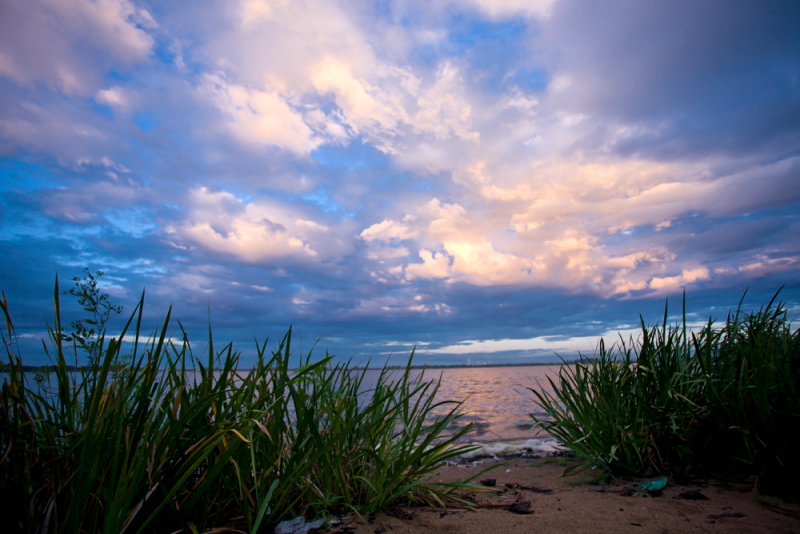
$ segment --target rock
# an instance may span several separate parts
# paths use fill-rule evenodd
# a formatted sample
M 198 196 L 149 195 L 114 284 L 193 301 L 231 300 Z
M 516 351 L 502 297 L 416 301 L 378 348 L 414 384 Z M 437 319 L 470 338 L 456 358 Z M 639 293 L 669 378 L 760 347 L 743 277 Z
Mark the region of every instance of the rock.
M 324 519 L 320 519 L 310 522 L 306 522 L 305 517 L 300 516 L 290 520 L 284 521 L 278 524 L 275 530 L 275 534 L 303 534 L 313 529 L 316 529 L 322 527 L 324 523 Z
M 532 514 L 535 512 L 529 508 L 531 504 L 529 501 L 521 501 L 509 506 L 505 508 L 507 510 L 513 513 L 520 514 Z
M 710 514 L 707 516 L 709 520 L 714 520 L 726 518 L 734 518 L 739 519 L 746 518 L 749 516 L 743 513 L 737 512 L 724 512 L 720 514 Z

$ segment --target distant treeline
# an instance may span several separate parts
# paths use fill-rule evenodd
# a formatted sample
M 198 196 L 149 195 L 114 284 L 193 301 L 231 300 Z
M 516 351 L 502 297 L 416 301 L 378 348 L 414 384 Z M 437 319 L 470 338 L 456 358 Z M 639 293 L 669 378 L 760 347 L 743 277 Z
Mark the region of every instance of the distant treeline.
M 21 365 L 20 367 L 23 372 L 38 372 L 51 373 L 55 372 L 60 368 L 56 365 L 40 366 Z M 88 367 L 68 365 L 64 367 L 68 372 L 75 372 L 88 369 Z M 0 362 L 0 373 L 6 373 L 10 372 L 10 368 L 8 364 L 4 362 Z

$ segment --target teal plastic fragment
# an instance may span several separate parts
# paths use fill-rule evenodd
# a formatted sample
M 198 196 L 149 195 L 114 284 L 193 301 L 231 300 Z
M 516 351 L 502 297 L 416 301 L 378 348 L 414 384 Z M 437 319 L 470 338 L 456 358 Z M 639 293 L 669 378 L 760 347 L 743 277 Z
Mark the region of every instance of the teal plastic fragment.
M 661 478 L 644 483 L 640 483 L 637 491 L 644 492 L 648 492 L 652 491 L 661 490 L 666 486 L 667 480 L 666 476 L 662 476 Z

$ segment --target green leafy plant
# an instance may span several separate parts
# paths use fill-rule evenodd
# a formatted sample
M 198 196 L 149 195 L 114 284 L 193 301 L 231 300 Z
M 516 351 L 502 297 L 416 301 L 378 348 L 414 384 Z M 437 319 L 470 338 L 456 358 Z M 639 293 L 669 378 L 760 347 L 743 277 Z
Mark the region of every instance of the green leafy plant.
M 122 306 L 112 304 L 108 293 L 102 292 L 98 287 L 99 278 L 104 275 L 104 271 L 97 271 L 93 274 L 90 269 L 85 268 L 83 277 L 73 277 L 74 287 L 64 291 L 63 294 L 75 297 L 78 304 L 88 316 L 84 318 L 72 320 L 70 325 L 72 329 L 69 333 L 63 334 L 62 342 L 73 343 L 76 348 L 80 348 L 86 354 L 90 365 L 96 365 L 101 355 L 106 331 L 109 320 L 122 312 Z

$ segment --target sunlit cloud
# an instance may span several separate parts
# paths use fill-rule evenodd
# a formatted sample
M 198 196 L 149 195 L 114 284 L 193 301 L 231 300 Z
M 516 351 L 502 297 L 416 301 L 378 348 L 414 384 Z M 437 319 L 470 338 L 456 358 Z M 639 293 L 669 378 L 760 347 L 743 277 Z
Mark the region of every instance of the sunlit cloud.
M 468 355 L 475 354 L 494 354 L 506 352 L 523 353 L 527 352 L 534 353 L 549 352 L 555 355 L 563 355 L 570 359 L 580 354 L 590 357 L 596 353 L 600 337 L 608 340 L 608 346 L 618 342 L 621 336 L 626 341 L 632 337 L 636 338 L 640 331 L 636 329 L 623 329 L 605 333 L 601 336 L 570 337 L 557 339 L 546 337 L 538 337 L 527 339 L 503 339 L 465 340 L 457 344 L 434 348 L 421 347 L 416 351 L 423 354 Z
M 292 108 L 284 97 L 275 91 L 251 89 L 238 85 L 227 84 L 222 76 L 208 74 L 201 90 L 225 116 L 225 127 L 232 136 L 245 143 L 256 145 L 272 145 L 282 147 L 305 155 L 321 143 L 321 139 L 315 139 L 314 133 L 304 121 L 301 113 Z
M 347 242 L 340 242 L 340 237 L 332 235 L 334 230 L 312 219 L 313 215 L 300 208 L 284 205 L 267 199 L 246 203 L 230 193 L 223 191 L 212 191 L 202 187 L 191 192 L 188 216 L 183 222 L 167 228 L 168 234 L 213 252 L 232 255 L 246 262 L 268 262 L 279 258 L 292 257 L 299 259 L 315 259 L 344 254 L 347 250 Z

